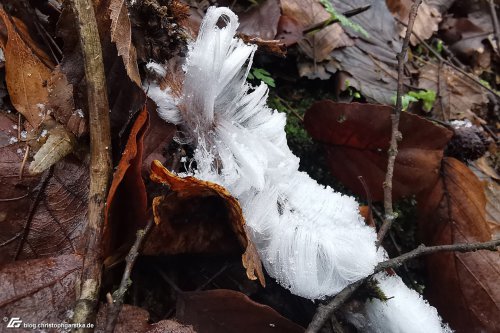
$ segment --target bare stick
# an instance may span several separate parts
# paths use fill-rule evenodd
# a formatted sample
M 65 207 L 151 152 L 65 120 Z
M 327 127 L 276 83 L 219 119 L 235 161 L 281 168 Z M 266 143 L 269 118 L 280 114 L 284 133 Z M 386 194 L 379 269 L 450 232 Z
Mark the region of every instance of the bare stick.
M 391 115 L 392 127 L 390 145 L 388 152 L 388 165 L 385 180 L 383 185 L 384 193 L 384 207 L 385 211 L 384 222 L 379 231 L 377 239 L 377 246 L 380 245 L 396 217 L 393 210 L 392 197 L 392 188 L 394 168 L 395 161 L 398 153 L 398 141 L 402 141 L 402 134 L 398 131 L 399 125 L 400 114 L 402 110 L 403 81 L 404 75 L 404 68 L 405 60 L 414 24 L 420 4 L 421 4 L 422 0 L 415 0 L 411 8 L 408 25 L 402 47 L 401 52 L 397 54 L 398 66 L 398 75 L 397 90 L 396 105 Z
M 395 268 L 400 266 L 407 261 L 421 256 L 439 252 L 453 251 L 460 252 L 473 252 L 479 250 L 490 250 L 495 251 L 498 246 L 500 246 L 500 239 L 482 243 L 463 243 L 447 245 L 443 245 L 428 247 L 422 244 L 415 249 L 402 255 L 385 261 L 378 264 L 375 269 L 375 273 L 389 268 Z
M 72 0 L 68 1 L 76 18 L 80 43 L 83 55 L 83 62 L 85 74 L 87 95 L 90 133 L 90 184 L 88 210 L 88 221 L 83 238 L 84 242 L 82 250 L 84 259 L 80 283 L 78 287 L 79 296 L 74 309 L 73 323 L 80 323 L 84 324 L 95 323 L 95 317 L 100 287 L 103 261 L 101 250 L 102 233 L 104 221 L 104 210 L 112 169 L 109 108 L 102 52 L 92 0 Z M 92 329 L 75 329 L 74 332 L 86 332 L 93 331 Z
M 328 304 L 319 306 L 311 322 L 306 330 L 306 333 L 314 333 L 319 332 L 324 325 L 329 319 L 352 295 L 364 282 L 371 278 L 377 273 L 386 269 L 400 266 L 407 261 L 421 256 L 439 252 L 451 251 L 466 252 L 471 252 L 479 250 L 489 250 L 496 251 L 500 244 L 500 239 L 487 242 L 469 243 L 464 243 L 434 246 L 428 247 L 421 245 L 414 250 L 397 257 L 380 263 L 376 266 L 373 274 L 347 286 L 331 300 Z
M 140 253 L 139 254 L 140 249 L 153 225 L 153 218 L 150 218 L 145 228 L 141 230 L 137 231 L 136 239 L 126 258 L 126 266 L 118 290 L 113 293 L 113 299 L 112 303 L 108 305 L 108 309 L 107 316 L 105 333 L 111 333 L 114 331 L 118 318 L 120 312 L 123 306 L 125 294 L 131 283 L 130 276 L 136 260 Z
M 305 333 L 315 333 L 320 331 L 324 325 L 339 307 L 343 305 L 351 296 L 357 289 L 357 288 L 363 284 L 368 277 L 367 277 L 349 285 L 346 287 L 331 300 L 329 304 L 323 305 L 319 305 L 313 318 L 306 330 Z
M 495 33 L 495 37 L 497 48 L 497 53 L 500 53 L 500 30 L 499 23 L 496 11 L 494 0 L 488 0 L 489 4 L 491 13 L 492 20 Z

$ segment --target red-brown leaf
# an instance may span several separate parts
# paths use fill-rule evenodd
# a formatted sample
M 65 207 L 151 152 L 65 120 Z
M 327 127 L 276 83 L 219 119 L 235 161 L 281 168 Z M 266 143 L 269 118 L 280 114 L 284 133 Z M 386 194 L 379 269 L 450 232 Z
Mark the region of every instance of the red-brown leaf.
M 325 145 L 328 163 L 331 171 L 336 178 L 358 195 L 365 196 L 365 191 L 358 177 L 362 176 L 367 184 L 374 201 L 383 200 L 383 186 L 387 165 L 387 151 L 389 147 L 391 128 L 391 107 L 382 105 L 350 103 L 352 104 L 337 103 L 326 100 L 315 103 L 305 114 L 305 127 L 312 137 Z M 395 199 L 405 196 L 415 194 L 431 186 L 437 181 L 444 148 L 451 137 L 452 132 L 418 116 L 402 112 L 399 128 L 404 138 L 399 144 L 393 180 L 393 195 Z
M 467 253 L 440 253 L 426 257 L 428 272 L 427 296 L 443 317 L 458 332 L 497 332 L 500 315 L 500 256 L 497 252 L 479 251 Z M 475 175 L 463 164 L 454 158 L 445 158 L 443 162 L 442 177 L 430 191 L 424 192 L 418 197 L 421 229 L 426 245 L 437 245 L 470 242 L 481 242 L 491 240 L 491 235 L 486 219 L 486 200 L 482 185 Z
M 189 292 L 180 294 L 177 303 L 177 311 L 176 315 L 179 321 L 183 323 L 192 325 L 197 332 L 202 333 L 209 333 L 232 332 L 245 333 L 249 332 L 270 333 L 294 333 L 305 332 L 302 327 L 285 318 L 273 309 L 265 305 L 260 304 L 253 301 L 244 294 L 230 290 L 209 290 L 211 291 Z
M 138 116 L 131 130 L 125 149 L 122 154 L 122 157 L 114 173 L 112 183 L 108 193 L 105 217 L 105 253 L 109 255 L 111 250 L 116 248 L 124 242 L 133 241 L 135 235 L 135 231 L 144 226 L 147 222 L 147 197 L 145 184 L 142 178 L 143 144 L 144 137 L 148 127 L 149 120 L 147 108 L 145 106 Z

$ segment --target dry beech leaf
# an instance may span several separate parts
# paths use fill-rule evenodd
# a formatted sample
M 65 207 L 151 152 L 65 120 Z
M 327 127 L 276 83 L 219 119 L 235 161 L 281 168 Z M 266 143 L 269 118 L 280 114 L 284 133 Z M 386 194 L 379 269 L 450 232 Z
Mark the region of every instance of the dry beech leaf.
M 42 259 L 16 261 L 0 267 L 0 318 L 6 318 L 18 317 L 26 323 L 56 323 L 69 322 L 76 297 L 75 286 L 79 277 L 83 259 L 77 255 L 72 254 Z
M 147 222 L 147 197 L 145 184 L 142 178 L 143 146 L 144 137 L 148 127 L 149 118 L 147 110 L 145 106 L 138 116 L 130 132 L 128 140 L 119 163 L 114 173 L 112 183 L 108 193 L 105 217 L 104 239 L 106 239 L 105 250 L 105 255 L 110 255 L 112 250 L 118 248 L 123 242 L 134 241 L 136 230 L 144 227 Z
M 48 85 L 49 96 L 48 102 L 48 106 L 53 112 L 52 114 L 56 120 L 62 124 L 77 137 L 81 137 L 88 133 L 88 127 L 87 120 L 82 109 L 76 110 L 73 92 L 73 85 L 70 84 L 66 76 L 62 71 L 60 66 L 57 66 L 49 80 Z
M 375 202 L 383 199 L 383 186 L 387 165 L 387 151 L 389 147 L 391 128 L 391 122 L 390 118 L 392 107 L 381 105 L 352 103 L 348 104 L 340 103 L 325 100 L 315 103 L 305 114 L 305 127 L 312 138 L 324 144 L 326 151 L 328 164 L 333 175 L 358 195 L 365 197 L 366 193 L 358 177 L 363 177 Z M 418 116 L 402 112 L 399 128 L 404 138 L 399 144 L 393 179 L 393 195 L 395 200 L 404 196 L 415 194 L 431 186 L 437 181 L 444 149 L 452 134 L 449 130 Z
M 132 43 L 132 37 L 131 24 L 128 11 L 127 1 L 123 0 L 111 0 L 109 8 L 110 9 L 111 29 L 111 39 L 115 44 L 118 51 L 118 55 L 122 57 L 127 73 L 131 80 L 135 82 L 140 87 L 142 87 L 137 62 L 136 48 Z
M 427 0 L 424 0 L 419 7 L 412 32 L 424 40 L 428 39 L 438 30 L 441 19 L 441 14 L 437 8 L 429 4 Z M 413 1 L 409 0 L 385 0 L 389 9 L 393 14 L 393 15 L 406 24 L 408 23 L 409 14 Z M 410 41 L 413 46 L 417 45 L 419 42 L 415 35 L 411 35 Z M 406 27 L 401 26 L 400 36 L 404 38 L 406 31 Z
M 442 102 L 436 101 L 433 113 L 436 118 L 445 120 L 468 119 L 475 123 L 475 119 L 478 115 L 480 111 L 484 110 L 488 102 L 487 94 L 480 86 L 448 66 L 443 65 L 438 76 L 438 72 L 439 67 L 435 64 L 429 63 L 419 69 L 420 73 L 418 87 L 422 89 L 436 91 L 440 91 L 441 100 Z M 438 90 L 438 82 L 441 86 Z
M 304 332 L 305 329 L 282 316 L 271 307 L 254 302 L 247 296 L 239 292 L 220 289 L 222 290 L 215 290 L 181 293 L 177 299 L 176 316 L 180 322 L 192 325 L 197 332 L 202 333 L 212 333 L 229 332 L 248 333 L 253 332 L 266 333 L 295 333 Z
M 11 139 L 17 135 L 17 130 L 13 130 L 13 125 L 17 123 L 17 117 L 9 118 L 6 114 L 0 113 L 0 172 L 0 186 L 1 190 L 0 201 L 0 265 L 13 261 L 20 246 L 18 258 L 22 259 L 46 257 L 75 252 L 87 218 L 88 183 L 89 179 L 88 166 L 72 157 L 68 157 L 43 174 L 37 176 L 26 174 L 19 180 L 19 175 L 26 147 L 26 144 L 20 142 L 10 143 Z
M 47 82 L 51 75 L 51 71 L 54 66 L 49 59 L 30 37 L 26 27 L 20 20 L 9 16 L 0 6 L 0 19 L 6 27 L 7 33 L 7 40 L 3 41 L 0 37 L 0 46 L 3 50 L 5 60 L 5 77 L 10 98 L 12 103 L 18 112 L 22 114 L 35 129 L 39 127 L 45 119 L 46 115 L 43 108 L 47 103 L 48 99 Z
M 452 252 L 434 254 L 426 257 L 428 278 L 426 293 L 429 300 L 436 307 L 447 323 L 458 332 L 496 332 L 498 328 L 498 318 L 500 318 L 500 288 L 498 282 L 500 278 L 500 256 L 498 252 L 484 251 L 466 253 Z M 429 246 L 445 244 L 472 242 L 482 242 L 491 240 L 491 235 L 485 216 L 486 200 L 482 184 L 467 166 L 452 158 L 444 158 L 441 178 L 432 189 L 421 194 L 417 199 L 419 206 L 419 222 L 424 241 Z
M 143 309 L 132 305 L 124 304 L 120 312 L 114 331 L 114 333 L 128 333 L 132 332 L 137 333 L 196 333 L 191 326 L 181 324 L 173 320 L 163 320 L 154 324 L 149 324 L 149 313 Z M 105 333 L 108 305 L 106 304 L 100 307 L 97 316 L 95 333 Z
M 315 33 L 305 36 L 297 41 L 300 48 L 308 57 L 316 62 L 324 61 L 334 49 L 353 45 L 354 43 L 351 38 L 347 35 L 339 24 L 333 24 Z M 318 1 L 314 0 L 281 0 L 281 9 L 283 15 L 294 19 L 299 25 L 301 31 L 313 25 L 321 22 L 330 18 L 330 15 Z
M 142 252 L 147 255 L 190 253 L 205 253 L 230 252 L 237 250 L 242 246 L 247 250 L 243 255 L 243 262 L 247 270 L 247 276 L 251 279 L 258 278 L 262 285 L 265 285 L 261 264 L 256 255 L 255 250 L 246 234 L 242 210 L 237 200 L 223 187 L 214 183 L 204 181 L 191 177 L 180 178 L 163 167 L 159 161 L 153 161 L 151 168 L 151 179 L 155 182 L 169 186 L 170 190 L 166 194 L 153 199 L 153 210 L 155 221 L 157 226 L 148 239 Z

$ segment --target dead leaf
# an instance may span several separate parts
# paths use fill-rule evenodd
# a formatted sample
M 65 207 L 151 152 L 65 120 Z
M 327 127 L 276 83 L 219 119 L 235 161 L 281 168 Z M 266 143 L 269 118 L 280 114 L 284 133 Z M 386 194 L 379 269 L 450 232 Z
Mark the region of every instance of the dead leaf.
M 52 110 L 54 118 L 63 125 L 78 138 L 88 134 L 88 125 L 84 110 L 76 108 L 73 94 L 74 88 L 68 81 L 66 76 L 62 71 L 60 66 L 57 66 L 50 78 L 48 84 L 49 97 L 48 98 L 48 108 Z
M 126 0 L 111 0 L 109 7 L 110 13 L 111 25 L 110 29 L 111 39 L 116 45 L 118 56 L 122 57 L 129 78 L 133 81 L 140 87 L 142 86 L 137 62 L 137 56 L 135 47 L 132 43 L 132 37 L 131 24 Z
M 369 34 L 368 38 L 348 31 L 349 36 L 355 37 L 353 46 L 335 49 L 330 55 L 331 60 L 323 65 L 328 67 L 327 74 L 332 75 L 334 68 L 349 73 L 352 77 L 349 81 L 349 85 L 360 91 L 368 100 L 384 104 L 392 104 L 392 99 L 395 95 L 397 83 L 397 64 L 396 55 L 401 49 L 401 44 L 396 23 L 384 0 L 370 1 L 371 6 L 369 10 L 350 18 L 351 21 L 362 26 Z M 366 5 L 366 0 L 336 0 L 331 3 L 338 12 L 343 12 Z M 340 81 L 340 85 L 345 83 Z
M 0 318 L 7 318 L 18 317 L 25 323 L 57 323 L 70 322 L 76 297 L 75 286 L 79 277 L 83 259 L 78 255 L 63 255 L 51 258 L 19 261 L 0 266 L 0 309 Z
M 139 333 L 196 333 L 191 326 L 181 324 L 173 320 L 163 320 L 154 324 L 149 324 L 149 312 L 136 306 L 124 304 L 122 309 L 118 317 L 117 323 L 114 330 L 114 333 L 128 333 L 132 332 Z M 97 316 L 95 332 L 98 333 L 105 333 L 106 320 L 107 318 L 108 305 L 107 304 L 100 306 Z
M 133 242 L 137 230 L 144 227 L 147 222 L 147 199 L 146 188 L 142 176 L 143 148 L 143 140 L 148 127 L 149 120 L 147 108 L 145 106 L 138 116 L 132 128 L 120 161 L 114 173 L 112 182 L 108 194 L 105 215 L 104 239 L 106 239 L 104 255 L 110 255 L 112 250 L 128 242 Z
M 277 27 L 281 14 L 280 8 L 278 0 L 266 0 L 253 7 L 249 10 L 241 13 L 237 13 L 239 17 L 240 24 L 238 28 L 238 31 L 249 36 L 255 36 L 265 40 L 273 40 L 277 33 Z
M 441 19 L 441 14 L 437 8 L 429 4 L 428 0 L 424 0 L 419 7 L 412 31 L 423 40 L 427 40 L 438 30 Z M 408 23 L 410 10 L 413 3 L 411 0 L 385 0 L 389 9 L 393 14 L 393 15 L 406 24 Z M 415 45 L 419 44 L 419 40 L 412 34 L 410 41 L 411 45 L 415 46 Z M 400 35 L 403 39 L 406 33 L 406 27 L 401 25 L 400 26 Z
M 500 257 L 499 252 L 479 251 L 466 253 L 452 252 L 434 254 L 426 257 L 428 280 L 426 291 L 430 303 L 437 307 L 439 314 L 458 332 L 496 332 L 500 315 L 500 289 L 498 283 L 500 276 Z M 491 240 L 490 230 L 486 222 L 485 213 L 486 200 L 481 183 L 477 178 L 464 164 L 452 158 L 444 158 L 441 178 L 432 189 L 421 194 L 417 199 L 419 206 L 419 222 L 424 241 L 428 246 L 447 244 L 473 242 L 482 242 Z
M 352 46 L 353 42 L 344 31 L 339 24 L 333 24 L 313 34 L 309 34 L 298 40 L 298 44 L 301 50 L 311 59 L 315 62 L 319 62 L 325 60 L 334 49 L 347 46 Z M 300 26 L 303 30 L 311 26 L 319 23 L 330 18 L 330 15 L 318 1 L 314 0 L 282 0 L 281 5 L 282 15 L 293 18 Z
M 436 64 L 428 63 L 420 68 L 420 73 L 418 85 L 419 88 L 439 92 L 442 103 L 442 108 L 440 102 L 436 101 L 433 113 L 436 118 L 444 120 L 468 119 L 475 123 L 476 117 L 481 117 L 488 102 L 488 99 L 484 89 L 477 84 L 443 63 L 439 77 L 438 76 L 439 67 Z M 440 85 L 441 89 L 438 89 L 438 78 L 441 80 Z
M 27 144 L 11 141 L 18 133 L 13 128 L 17 121 L 8 117 L 3 112 L 0 116 L 0 155 L 0 186 L 1 190 L 0 207 L 0 222 L 2 226 L 0 230 L 0 265 L 13 261 L 20 246 L 18 259 L 28 259 L 46 257 L 77 252 L 83 227 L 86 223 L 88 187 L 88 167 L 82 162 L 73 157 L 68 157 L 40 176 L 25 175 L 19 180 L 20 171 Z
M 7 38 L 6 43 L 0 38 L 0 46 L 3 50 L 5 61 L 6 78 L 7 87 L 11 101 L 15 108 L 19 112 L 26 118 L 33 128 L 37 129 L 48 116 L 44 110 L 48 100 L 47 82 L 51 75 L 51 71 L 54 66 L 47 56 L 36 44 L 29 36 L 26 26 L 19 20 L 10 16 L 0 7 L 0 19 L 6 27 L 7 33 Z
M 261 284 L 265 285 L 261 264 L 257 259 L 253 248 L 245 230 L 245 221 L 238 201 L 233 197 L 222 186 L 191 177 L 179 178 L 162 166 L 160 162 L 154 161 L 151 167 L 151 181 L 170 186 L 170 191 L 163 195 L 155 197 L 152 204 L 156 227 L 151 234 L 143 249 L 143 253 L 147 255 L 191 253 L 206 253 L 231 252 L 243 248 L 247 251 L 243 256 L 243 261 L 247 269 L 247 276 L 254 279 L 258 277 Z
M 353 103 L 349 104 L 337 103 L 328 100 L 324 100 L 314 104 L 305 114 L 305 127 L 309 134 L 316 140 L 324 144 L 326 149 L 328 163 L 332 174 L 356 194 L 364 197 L 366 192 L 357 176 L 363 177 L 371 193 L 373 201 L 379 201 L 383 199 L 383 186 L 387 165 L 387 151 L 389 147 L 391 128 L 390 116 L 392 107 L 382 105 Z M 423 118 L 404 112 L 402 112 L 399 129 L 402 133 L 403 139 L 399 144 L 393 179 L 393 195 L 395 200 L 404 196 L 415 194 L 431 186 L 437 181 L 444 149 L 452 134 L 448 129 L 434 124 Z
M 477 12 L 469 13 L 467 17 L 460 17 L 456 18 L 451 16 L 445 18 L 441 26 L 441 34 L 444 42 L 448 44 L 451 51 L 462 59 L 476 66 L 478 61 L 483 58 L 484 64 L 479 67 L 488 68 L 491 62 L 491 55 L 489 51 L 486 47 L 487 42 L 489 45 L 488 38 L 489 34 L 494 31 L 490 12 Z
M 151 165 L 154 160 L 158 160 L 163 164 L 165 164 L 170 156 L 165 156 L 165 152 L 167 148 L 172 141 L 177 132 L 176 126 L 172 124 L 167 123 L 160 118 L 156 110 L 156 106 L 153 101 L 148 100 L 147 108 L 149 114 L 150 124 L 144 137 L 142 171 L 145 179 L 149 178 L 151 170 Z
M 221 290 L 216 290 L 181 293 L 178 298 L 176 307 L 177 311 L 176 315 L 179 321 L 183 323 L 192 325 L 197 332 L 202 333 L 239 332 L 239 333 L 256 332 L 263 333 L 272 332 L 295 333 L 304 332 L 304 328 L 283 317 L 271 307 L 257 303 L 253 301 L 245 295 L 237 291 L 219 289 Z

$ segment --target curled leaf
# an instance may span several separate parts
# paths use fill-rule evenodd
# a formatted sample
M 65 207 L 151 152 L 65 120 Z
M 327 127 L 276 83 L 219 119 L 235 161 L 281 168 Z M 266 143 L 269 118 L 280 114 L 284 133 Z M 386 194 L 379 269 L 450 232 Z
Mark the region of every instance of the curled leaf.
M 157 228 L 150 236 L 143 250 L 144 254 L 161 254 L 214 252 L 231 251 L 242 246 L 246 249 L 243 259 L 244 264 L 247 269 L 247 277 L 254 279 L 258 277 L 262 285 L 264 285 L 264 278 L 260 262 L 246 234 L 244 217 L 238 201 L 230 195 L 228 191 L 220 185 L 190 177 L 180 178 L 163 167 L 159 161 L 153 161 L 151 168 L 151 179 L 155 182 L 166 185 L 170 188 L 170 191 L 153 199 L 153 211 Z

